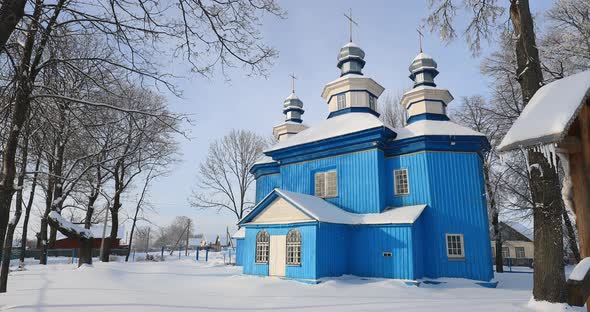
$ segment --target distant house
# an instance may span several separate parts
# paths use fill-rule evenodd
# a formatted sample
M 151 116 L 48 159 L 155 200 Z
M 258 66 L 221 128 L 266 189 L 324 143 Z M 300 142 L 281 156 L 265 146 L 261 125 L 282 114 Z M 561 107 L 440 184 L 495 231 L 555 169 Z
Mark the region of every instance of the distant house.
M 62 249 L 81 248 L 80 244 L 78 240 L 69 238 L 58 232 L 56 240 L 54 245 L 49 247 L 51 249 Z M 93 224 L 90 228 L 93 234 L 92 248 L 99 249 L 101 246 L 103 231 L 103 224 Z M 111 247 L 114 249 L 122 247 L 121 240 L 124 236 L 125 230 L 123 226 L 119 226 L 116 240 L 112 242 Z M 109 236 L 112 227 L 106 226 L 105 236 Z
M 503 245 L 502 246 L 503 265 L 526 266 L 532 267 L 534 255 L 534 247 L 533 238 L 529 230 L 525 227 L 517 223 L 509 225 L 503 222 L 500 222 L 499 226 Z M 495 241 L 491 238 L 492 257 L 495 258 L 496 254 L 495 245 Z

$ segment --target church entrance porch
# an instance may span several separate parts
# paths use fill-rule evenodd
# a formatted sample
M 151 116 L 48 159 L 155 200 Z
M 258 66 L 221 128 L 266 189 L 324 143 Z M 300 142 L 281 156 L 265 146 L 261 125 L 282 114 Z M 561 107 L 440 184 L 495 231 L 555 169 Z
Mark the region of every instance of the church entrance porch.
M 286 269 L 286 235 L 270 235 L 269 261 L 269 276 L 277 276 L 284 277 Z

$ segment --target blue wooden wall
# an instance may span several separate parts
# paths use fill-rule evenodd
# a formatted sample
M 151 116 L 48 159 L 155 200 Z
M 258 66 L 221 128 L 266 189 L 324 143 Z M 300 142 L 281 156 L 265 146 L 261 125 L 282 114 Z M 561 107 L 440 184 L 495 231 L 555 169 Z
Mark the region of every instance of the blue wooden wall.
M 365 226 L 353 226 L 350 231 L 351 235 L 349 258 L 350 273 L 358 276 L 379 277 L 402 279 L 414 279 L 412 253 L 412 234 L 411 225 L 383 226 Z M 384 257 L 382 252 L 392 252 L 392 257 Z
M 387 178 L 387 188 L 393 190 L 393 169 L 409 168 L 410 196 L 394 196 L 391 190 L 387 199 L 389 205 L 398 206 L 420 204 L 429 204 L 422 216 L 422 233 L 415 233 L 423 236 L 422 245 L 424 275 L 431 278 L 444 277 L 462 277 L 487 281 L 493 277 L 490 249 L 488 245 L 489 233 L 483 176 L 482 161 L 476 153 L 443 152 L 424 152 L 386 158 Z M 464 261 L 449 260 L 446 254 L 445 233 L 464 235 L 466 256 Z
M 236 239 L 236 258 L 235 263 L 237 266 L 241 266 L 243 262 L 243 258 L 244 244 L 244 239 Z
M 382 211 L 384 205 L 380 174 L 380 165 L 383 166 L 383 152 L 376 149 L 324 158 L 281 166 L 282 186 L 285 190 L 307 194 L 314 194 L 314 173 L 321 171 L 336 169 L 338 176 L 338 197 L 326 199 L 345 210 L 357 213 L 376 213 Z
M 319 223 L 318 227 L 317 244 L 317 249 L 318 253 L 317 260 L 317 277 L 338 276 L 345 274 L 350 274 L 348 263 L 349 263 L 349 254 L 354 250 L 355 246 L 351 245 L 350 234 L 351 231 L 350 226 L 346 225 L 326 223 Z
M 281 175 L 278 173 L 272 174 L 261 176 L 256 180 L 256 203 L 258 203 L 275 188 L 281 187 Z
M 428 169 L 430 176 L 430 185 L 432 197 L 431 208 L 425 211 L 424 227 L 428 243 L 426 247 L 432 256 L 427 258 L 440 260 L 433 263 L 427 263 L 425 274 L 431 276 L 462 277 L 483 280 L 489 280 L 493 277 L 491 251 L 489 244 L 489 230 L 483 176 L 482 160 L 476 153 L 460 153 L 438 152 L 436 153 L 428 153 Z M 445 233 L 464 233 L 465 255 L 465 261 L 448 261 L 446 254 Z
M 286 235 L 290 229 L 295 228 L 301 232 L 302 238 L 302 257 L 300 266 L 291 266 L 287 265 L 285 277 L 304 279 L 316 279 L 316 237 L 317 223 L 306 223 L 304 224 L 263 225 L 246 225 L 246 236 L 243 247 L 243 273 L 247 274 L 268 276 L 268 263 L 264 264 L 259 264 L 255 263 L 255 255 L 256 235 L 259 231 L 264 229 L 271 235 Z

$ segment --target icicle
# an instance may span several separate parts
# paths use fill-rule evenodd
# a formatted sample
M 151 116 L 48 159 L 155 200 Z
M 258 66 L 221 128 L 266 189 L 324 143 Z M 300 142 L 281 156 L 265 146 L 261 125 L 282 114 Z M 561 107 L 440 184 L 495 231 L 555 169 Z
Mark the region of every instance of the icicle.
M 561 193 L 565 208 L 569 210 L 572 214 L 575 222 L 575 218 L 573 198 L 573 187 L 570 174 L 569 155 L 565 153 L 556 152 L 557 156 L 558 156 L 562 166 L 564 174 Z

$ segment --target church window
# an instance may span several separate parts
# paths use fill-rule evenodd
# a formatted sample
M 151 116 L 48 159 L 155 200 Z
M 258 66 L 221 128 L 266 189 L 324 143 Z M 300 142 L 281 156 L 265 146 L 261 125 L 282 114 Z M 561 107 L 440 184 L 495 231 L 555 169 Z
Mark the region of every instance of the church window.
M 333 197 L 337 197 L 338 193 L 338 187 L 337 174 L 336 170 L 329 170 L 331 171 L 321 172 L 315 173 L 314 184 L 315 196 L 325 198 Z
M 447 254 L 448 258 L 464 258 L 464 250 L 463 235 L 461 234 L 446 234 L 446 240 Z
M 267 231 L 263 230 L 259 232 L 258 233 L 256 237 L 256 257 L 255 262 L 258 263 L 268 263 L 269 255 L 270 236 L 269 235 Z
M 287 251 L 287 265 L 301 265 L 301 234 L 297 229 L 293 229 L 288 232 L 286 245 Z
M 375 97 L 371 95 L 369 95 L 369 108 L 375 111 L 376 109 L 376 97 Z
M 400 195 L 408 195 L 409 193 L 408 171 L 407 169 L 400 169 L 398 170 L 394 170 L 394 194 L 399 196 Z
M 340 110 L 346 108 L 346 95 L 344 94 L 341 94 L 337 95 L 337 102 L 338 110 Z

